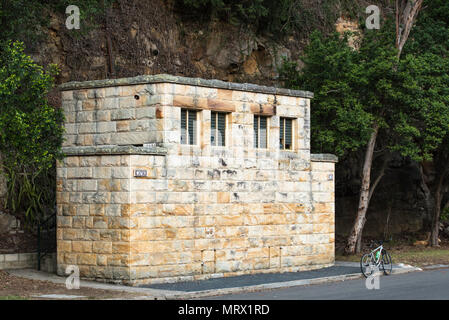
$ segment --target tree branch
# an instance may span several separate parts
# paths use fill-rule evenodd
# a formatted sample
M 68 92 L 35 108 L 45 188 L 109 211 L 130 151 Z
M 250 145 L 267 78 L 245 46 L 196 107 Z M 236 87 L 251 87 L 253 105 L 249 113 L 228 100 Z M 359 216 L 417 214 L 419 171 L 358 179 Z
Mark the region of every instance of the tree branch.
M 371 199 L 376 188 L 385 174 L 385 171 L 388 164 L 390 158 L 389 155 L 386 155 L 383 162 L 380 173 L 370 188 L 368 199 L 368 203 L 369 203 Z
M 401 5 L 399 4 L 399 0 L 396 0 L 396 46 L 398 50 L 398 54 L 397 57 L 399 58 L 402 52 L 404 46 L 408 38 L 413 25 L 416 19 L 418 14 L 422 7 L 423 0 L 414 0 L 416 1 L 408 0 L 402 0 Z

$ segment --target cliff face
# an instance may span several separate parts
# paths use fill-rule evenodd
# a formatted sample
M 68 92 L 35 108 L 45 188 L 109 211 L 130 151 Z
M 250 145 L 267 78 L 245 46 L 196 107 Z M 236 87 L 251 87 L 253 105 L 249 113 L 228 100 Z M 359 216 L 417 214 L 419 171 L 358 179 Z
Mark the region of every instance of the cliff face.
M 64 23 L 67 16 L 52 13 L 47 37 L 43 42 L 33 45 L 30 53 L 36 61 L 43 65 L 56 62 L 62 70 L 57 82 L 93 80 L 109 78 L 129 77 L 138 75 L 166 73 L 175 75 L 279 86 L 277 70 L 284 57 L 297 60 L 308 37 L 306 33 L 292 36 L 262 35 L 258 34 L 248 26 L 238 26 L 215 20 L 204 22 L 183 19 L 170 2 L 161 0 L 145 1 L 133 1 L 117 0 L 109 12 L 98 22 L 97 26 L 89 28 L 81 22 L 81 31 L 67 30 Z M 424 197 L 420 188 L 419 170 L 413 164 L 400 160 L 391 163 L 371 202 L 364 235 L 379 237 L 386 231 L 394 233 L 419 231 L 427 222 Z M 344 235 L 349 231 L 356 212 L 360 182 L 360 162 L 355 159 L 337 164 L 336 209 L 336 234 Z M 357 23 L 343 18 L 335 20 L 335 31 L 357 30 Z M 50 98 L 53 104 L 60 105 L 59 94 L 55 93 Z
M 397 156 L 389 162 L 381 182 L 376 189 L 371 200 L 367 215 L 367 219 L 363 233 L 364 236 L 380 239 L 386 235 L 397 234 L 407 235 L 430 229 L 431 216 L 426 207 L 426 195 L 423 189 L 419 165 Z M 361 180 L 360 176 L 361 168 L 360 159 L 354 158 L 339 162 L 336 167 L 336 234 L 342 236 L 348 236 L 357 211 Z M 375 167 L 372 173 L 373 180 L 379 175 L 379 169 Z
M 209 21 L 201 23 L 192 20 L 186 21 L 169 5 L 163 0 L 147 1 L 126 1 L 118 0 L 102 19 L 97 26 L 89 28 L 81 22 L 81 31 L 69 30 L 64 25 L 66 16 L 52 13 L 47 38 L 40 44 L 36 45 L 32 53 L 35 60 L 42 64 L 57 63 L 61 69 L 60 82 L 126 77 L 147 74 L 165 73 L 192 77 L 213 78 L 222 80 L 263 84 L 274 84 L 278 68 L 283 56 L 288 57 L 298 54 L 297 42 L 290 38 L 282 42 L 258 35 L 247 26 L 237 26 L 219 21 Z

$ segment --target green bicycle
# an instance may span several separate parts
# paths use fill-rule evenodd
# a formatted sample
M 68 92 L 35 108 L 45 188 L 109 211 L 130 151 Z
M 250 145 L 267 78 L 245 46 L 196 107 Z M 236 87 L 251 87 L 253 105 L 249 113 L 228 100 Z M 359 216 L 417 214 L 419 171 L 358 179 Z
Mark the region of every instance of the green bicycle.
M 370 276 L 374 273 L 376 269 L 379 270 L 383 270 L 384 275 L 390 275 L 392 271 L 392 267 L 393 265 L 391 257 L 389 253 L 384 249 L 383 245 L 384 241 L 378 241 L 379 246 L 373 250 L 369 253 L 363 255 L 360 262 L 361 269 L 362 273 L 366 278 Z

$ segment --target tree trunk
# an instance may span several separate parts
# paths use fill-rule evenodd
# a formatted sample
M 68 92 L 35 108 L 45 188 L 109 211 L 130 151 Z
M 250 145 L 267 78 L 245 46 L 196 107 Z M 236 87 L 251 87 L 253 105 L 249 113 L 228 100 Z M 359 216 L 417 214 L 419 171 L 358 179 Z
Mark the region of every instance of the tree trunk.
M 362 177 L 362 181 L 358 208 L 357 215 L 345 248 L 345 253 L 350 254 L 359 253 L 361 248 L 361 236 L 366 219 L 366 214 L 368 207 L 369 203 L 370 187 L 370 178 L 373 159 L 373 155 L 376 142 L 378 134 L 379 128 L 378 124 L 376 123 L 373 128 L 373 131 L 370 138 L 365 155 L 364 162 Z
M 388 153 L 384 157 L 383 165 L 382 166 L 378 176 L 369 189 L 368 201 L 367 202 L 366 208 L 368 208 L 370 202 L 374 192 L 376 188 L 382 179 L 385 174 L 385 171 L 388 164 L 390 158 Z M 361 252 L 362 246 L 363 225 L 362 227 L 362 231 L 361 229 L 358 235 L 355 251 L 357 253 Z
M 430 184 L 428 180 L 427 175 L 429 175 L 429 173 L 425 173 L 424 163 L 421 163 L 420 168 L 421 181 L 420 186 L 424 194 L 425 200 L 425 205 L 426 213 L 427 217 L 433 217 L 434 209 L 434 204 L 435 202 L 431 191 L 429 186 Z
M 430 236 L 429 243 L 432 246 L 439 246 L 438 240 L 439 238 L 439 229 L 441 209 L 442 195 L 443 183 L 446 175 L 449 170 L 449 164 L 447 164 L 440 175 L 438 181 L 435 191 L 435 202 Z
M 385 174 L 385 171 L 390 160 L 390 154 L 388 153 L 384 156 L 384 160 L 380 171 L 378 176 L 374 182 L 370 190 L 368 201 L 368 203 L 369 203 L 373 195 L 374 191 L 378 185 Z
M 435 199 L 434 214 L 432 220 L 432 224 L 429 242 L 429 245 L 434 247 L 435 246 L 439 246 L 438 240 L 439 236 L 439 229 L 441 206 L 441 189 L 439 188 L 436 190 Z
M 397 57 L 399 58 L 402 52 L 404 46 L 408 38 L 413 25 L 422 6 L 424 0 L 396 0 L 396 47 L 398 51 Z
M 382 177 L 380 175 L 380 179 L 376 180 L 370 193 L 370 177 L 373 160 L 373 154 L 379 128 L 380 127 L 375 123 L 367 148 L 364 161 L 363 173 L 361 189 L 359 201 L 359 205 L 355 222 L 345 248 L 345 253 L 348 254 L 359 253 L 361 249 L 361 237 L 366 218 L 366 214 L 370 199 L 374 190 Z M 413 25 L 422 6 L 423 0 L 396 0 L 396 46 L 398 50 L 397 58 L 400 58 L 404 46 L 408 38 Z

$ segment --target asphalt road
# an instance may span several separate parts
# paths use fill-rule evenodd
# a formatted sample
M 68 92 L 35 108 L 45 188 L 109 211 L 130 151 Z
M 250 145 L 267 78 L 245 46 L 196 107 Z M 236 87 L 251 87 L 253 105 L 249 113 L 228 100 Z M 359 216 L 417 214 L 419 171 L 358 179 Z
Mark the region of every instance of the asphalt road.
M 368 290 L 365 285 L 365 279 L 348 280 L 348 281 L 316 285 L 295 287 L 258 292 L 227 295 L 207 298 L 213 300 L 318 300 L 326 300 L 330 299 L 347 300 L 393 300 L 397 299 L 406 300 L 449 299 L 449 269 L 428 270 L 430 271 L 414 272 L 380 277 L 379 289 Z
M 282 282 L 298 280 L 302 280 L 335 276 L 358 273 L 360 273 L 360 267 L 358 266 L 335 266 L 308 271 L 276 273 L 270 274 L 263 274 L 245 275 L 230 277 L 215 278 L 204 280 L 173 283 L 168 283 L 145 285 L 140 286 L 146 288 L 168 290 L 183 291 L 187 292 L 219 289 L 224 288 L 229 288 L 251 286 L 265 284 Z

